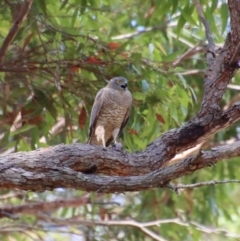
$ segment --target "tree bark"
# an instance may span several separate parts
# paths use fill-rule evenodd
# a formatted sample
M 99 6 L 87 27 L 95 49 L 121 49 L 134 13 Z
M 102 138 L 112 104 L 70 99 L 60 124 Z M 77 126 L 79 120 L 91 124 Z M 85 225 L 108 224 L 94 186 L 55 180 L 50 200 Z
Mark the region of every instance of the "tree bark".
M 232 107 L 227 110 L 223 111 L 219 108 L 219 103 L 229 83 L 239 67 L 238 62 L 240 58 L 239 44 L 240 40 L 240 0 L 228 0 L 231 22 L 231 33 L 228 34 L 225 44 L 219 54 L 209 66 L 205 74 L 204 83 L 204 96 L 202 102 L 201 108 L 194 118 L 180 128 L 174 129 L 165 133 L 154 141 L 142 152 L 130 153 L 84 144 L 62 145 L 41 149 L 29 152 L 23 152 L 0 156 L 0 188 L 16 188 L 28 190 L 39 191 L 47 190 L 59 187 L 70 187 L 87 191 L 108 192 L 116 192 L 135 191 L 157 187 L 163 187 L 172 180 L 218 162 L 224 159 L 240 156 L 240 141 L 231 145 L 221 146 L 205 152 L 201 152 L 178 163 L 168 167 L 163 168 L 163 165 L 179 153 L 193 147 L 209 138 L 210 136 L 234 123 L 240 119 L 240 102 L 235 103 Z M 96 169 L 95 174 L 83 174 L 92 169 Z M 103 174 L 108 176 L 101 176 L 96 174 Z

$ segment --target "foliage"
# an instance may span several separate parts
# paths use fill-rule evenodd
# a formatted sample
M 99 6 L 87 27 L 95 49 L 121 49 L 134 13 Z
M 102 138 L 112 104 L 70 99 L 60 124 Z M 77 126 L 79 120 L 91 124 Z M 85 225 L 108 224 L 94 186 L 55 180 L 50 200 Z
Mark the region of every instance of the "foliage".
M 192 1 L 181 0 L 145 1 L 137 2 L 132 0 L 124 1 L 64 0 L 60 1 L 48 0 L 35 0 L 26 19 L 9 47 L 0 71 L 0 123 L 1 153 L 13 151 L 25 151 L 61 143 L 86 142 L 90 109 L 97 90 L 105 85 L 107 80 L 115 76 L 125 76 L 129 81 L 129 88 L 132 92 L 134 99 L 133 109 L 130 120 L 122 137 L 125 148 L 131 152 L 144 149 L 150 142 L 169 129 L 180 126 L 194 115 L 199 108 L 203 92 L 203 74 L 206 66 L 204 53 L 206 49 L 205 32 Z M 17 220 L 1 219 L 1 240 L 88 240 L 152 240 L 142 229 L 117 224 L 113 227 L 77 223 L 68 226 L 67 219 L 76 216 L 85 220 L 116 221 L 133 219 L 139 222 L 179 218 L 178 222 L 155 225 L 148 229 L 169 240 L 204 240 L 205 235 L 211 240 L 230 240 L 226 234 L 240 230 L 236 221 L 240 211 L 237 186 L 230 184 L 221 186 L 201 188 L 193 191 L 186 189 L 179 195 L 164 189 L 127 194 L 103 195 L 96 194 L 88 204 L 64 208 L 45 214 L 40 212 L 35 215 L 18 215 Z M 223 1 L 200 1 L 217 46 L 222 46 L 229 28 L 227 3 Z M 184 183 L 193 183 L 210 179 L 237 178 L 237 161 L 223 162 L 217 166 L 177 180 Z M 2 204 L 11 204 L 19 205 L 24 199 L 26 202 L 55 200 L 57 198 L 82 197 L 87 194 L 80 191 L 64 190 L 57 190 L 40 194 L 23 192 L 14 198 L 2 199 Z M 22 0 L 5 0 L 0 2 L 0 41 L 3 42 L 22 6 Z M 236 126 L 220 133 L 205 144 L 206 148 L 236 137 L 237 133 Z M 228 89 L 221 104 L 226 107 L 236 95 L 236 91 Z M 224 233 L 209 227 L 218 227 L 228 231 Z M 233 81 L 237 84 L 240 78 L 237 74 Z M 4 198 L 10 192 L 0 191 Z M 59 220 L 66 220 L 62 225 Z M 179 222 L 184 220 L 185 226 Z

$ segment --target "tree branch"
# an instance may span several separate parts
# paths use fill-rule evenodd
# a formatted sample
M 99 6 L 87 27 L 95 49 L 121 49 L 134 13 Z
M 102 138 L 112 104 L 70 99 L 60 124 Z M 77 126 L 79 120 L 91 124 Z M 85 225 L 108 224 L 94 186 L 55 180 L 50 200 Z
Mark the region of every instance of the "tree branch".
M 211 151 L 202 152 L 198 155 L 188 158 L 181 162 L 168 167 L 164 168 L 139 176 L 128 176 L 128 177 L 88 175 L 73 170 L 68 166 L 71 165 L 71 161 L 66 164 L 62 158 L 67 157 L 67 160 L 74 160 L 74 154 L 76 159 L 84 155 L 84 160 L 91 160 L 94 154 L 94 146 L 74 144 L 69 146 L 65 145 L 61 145 L 50 148 L 42 149 L 27 153 L 16 153 L 0 157 L 0 164 L 1 168 L 0 173 L 0 188 L 16 188 L 37 191 L 50 190 L 59 187 L 72 187 L 83 190 L 109 193 L 115 192 L 136 191 L 158 187 L 163 187 L 172 180 L 184 175 L 189 174 L 197 170 L 214 164 L 222 160 L 240 156 L 240 142 L 236 142 L 232 144 L 213 148 Z M 107 150 L 100 150 L 103 148 L 98 148 L 99 155 L 105 155 L 98 159 L 99 163 L 103 161 L 113 165 L 116 160 L 117 156 L 124 161 L 122 152 Z M 125 153 L 125 165 L 130 161 L 131 155 Z M 111 174 L 111 168 L 107 171 Z M 124 169 L 129 169 L 126 165 Z M 135 167 L 135 170 L 140 169 Z M 135 161 L 137 164 L 137 157 Z M 147 157 L 144 153 L 143 156 Z
M 90 202 L 90 198 L 88 194 L 87 196 L 78 198 L 70 199 L 60 199 L 53 201 L 49 202 L 43 201 L 45 202 L 30 203 L 22 205 L 15 206 L 11 205 L 6 205 L 0 208 L 0 218 L 13 216 L 16 217 L 16 214 L 35 214 L 39 212 L 44 212 L 52 210 L 55 210 L 59 208 L 68 207 L 78 207 L 86 204 Z
M 232 31 L 228 34 L 224 45 L 215 59 L 211 63 L 208 68 L 205 74 L 204 83 L 204 95 L 202 103 L 201 109 L 197 115 L 198 117 L 203 116 L 209 114 L 213 115 L 217 115 L 220 111 L 219 104 L 223 94 L 225 91 L 230 81 L 238 69 L 238 66 L 236 65 L 230 68 L 229 63 L 236 51 L 236 47 L 240 40 L 240 28 L 239 30 L 240 20 L 239 13 L 240 9 L 240 5 L 239 1 L 229 0 L 228 4 L 230 11 L 230 15 Z M 218 94 L 215 94 L 217 90 Z
M 146 227 L 155 226 L 159 226 L 162 224 L 168 224 L 172 223 L 177 224 L 184 226 L 190 226 L 177 218 L 173 219 L 166 219 L 147 222 L 138 222 L 134 220 L 119 220 L 99 221 L 91 221 L 85 220 L 78 216 L 75 216 L 75 217 L 67 219 L 51 218 L 51 221 L 58 224 L 65 225 L 75 225 L 96 226 L 109 226 L 107 227 L 114 226 L 119 226 L 134 227 L 139 229 L 154 240 L 161 241 L 166 241 L 166 239 L 155 233 Z
M 33 0 L 24 0 L 26 1 L 22 4 L 22 8 L 18 16 L 8 34 L 4 40 L 4 41 L 0 49 L 0 65 L 3 63 L 4 57 L 9 46 L 13 40 L 20 28 L 30 9 L 32 4 Z
M 228 36 L 222 50 L 208 69 L 205 75 L 204 84 L 204 94 L 201 109 L 194 118 L 180 128 L 171 130 L 165 133 L 154 141 L 142 152 L 138 152 L 131 154 L 125 152 L 117 151 L 111 148 L 105 149 L 99 146 L 85 145 L 84 144 L 62 145 L 41 149 L 27 153 L 24 152 L 0 156 L 0 188 L 15 188 L 39 191 L 61 187 L 71 187 L 88 191 L 107 192 L 115 192 L 134 191 L 148 189 L 156 187 L 163 187 L 172 180 L 184 175 L 188 174 L 222 160 L 238 156 L 240 156 L 240 146 L 239 142 L 229 145 L 218 147 L 206 152 L 200 152 L 200 156 L 189 157 L 181 162 L 168 167 L 162 168 L 165 163 L 172 159 L 175 155 L 195 146 L 200 143 L 208 139 L 212 135 L 234 123 L 240 119 L 240 102 L 235 103 L 232 107 L 222 112 L 218 106 L 226 87 L 237 70 L 237 66 L 229 68 L 229 62 L 236 50 L 236 46 L 240 41 L 240 27 L 234 27 Z M 229 7 L 233 26 L 236 24 L 240 25 L 240 1 L 229 0 Z M 80 172 L 86 172 L 90 169 L 97 169 L 96 173 L 108 175 L 108 176 L 87 175 Z
M 207 56 L 207 60 L 210 65 L 213 60 L 214 60 L 215 54 L 215 47 L 212 35 L 211 33 L 209 24 L 207 20 L 205 19 L 203 11 L 201 6 L 199 2 L 199 0 L 194 0 L 194 4 L 195 4 L 198 15 L 204 26 L 207 40 L 208 40 L 208 50 L 211 54 L 211 56 L 209 59 Z

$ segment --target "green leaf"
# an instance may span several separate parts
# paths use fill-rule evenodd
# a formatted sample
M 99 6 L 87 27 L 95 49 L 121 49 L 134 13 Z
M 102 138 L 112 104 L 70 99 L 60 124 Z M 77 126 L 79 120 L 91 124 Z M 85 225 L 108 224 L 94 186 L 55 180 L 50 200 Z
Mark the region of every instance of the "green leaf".
M 87 0 L 81 0 L 80 12 L 82 16 L 85 11 L 87 6 Z
M 34 3 L 35 1 L 40 8 L 44 14 L 45 15 L 47 15 L 47 9 L 45 0 L 35 0 Z
M 77 16 L 78 18 L 78 13 L 79 9 L 77 8 L 76 8 L 72 16 L 71 21 L 71 25 L 73 28 L 76 21 Z
M 221 5 L 220 12 L 222 20 L 222 34 L 225 30 L 227 25 L 228 19 L 228 15 L 229 17 L 228 12 L 228 7 L 226 3 L 224 3 Z
M 184 26 L 186 22 L 186 20 L 182 14 L 178 20 L 177 27 L 177 36 L 179 36 L 181 32 L 182 31 Z
M 134 99 L 139 100 L 145 101 L 146 97 L 146 94 L 141 92 L 135 92 L 132 94 Z
M 172 53 L 164 57 L 164 61 L 168 62 L 172 62 L 173 61 L 180 55 L 184 52 L 184 49 L 179 49 L 181 50 L 175 51 Z
M 197 96 L 196 96 L 194 91 L 189 85 L 188 87 L 191 93 L 193 99 L 197 104 Z
M 61 5 L 60 8 L 61 11 L 64 7 L 65 9 L 65 7 L 69 1 L 70 0 L 64 0 Z
M 217 7 L 218 3 L 218 0 L 212 0 L 211 3 L 212 1 L 211 8 L 211 12 L 213 13 Z
M 172 12 L 170 13 L 174 14 L 176 11 L 178 6 L 178 2 L 180 1 L 172 0 L 172 5 L 171 3 L 172 7 Z
M 193 18 L 192 19 L 192 14 L 194 10 L 194 6 L 195 5 L 190 4 L 186 5 L 184 9 L 181 11 L 182 15 L 186 20 L 187 21 L 191 24 L 196 26 L 197 24 Z
M 35 127 L 32 125 L 25 125 L 21 127 L 15 131 L 10 133 L 10 136 L 14 136 L 21 133 L 25 132 Z

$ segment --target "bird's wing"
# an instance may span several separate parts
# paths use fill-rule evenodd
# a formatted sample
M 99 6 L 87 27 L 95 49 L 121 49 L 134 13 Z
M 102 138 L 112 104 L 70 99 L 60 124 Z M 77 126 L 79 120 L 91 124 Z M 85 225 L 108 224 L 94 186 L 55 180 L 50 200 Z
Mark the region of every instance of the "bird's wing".
M 121 134 L 129 119 L 129 118 L 131 111 L 131 105 L 127 108 L 125 116 L 120 128 L 119 134 Z
M 130 113 L 131 113 L 132 103 L 132 96 L 130 92 L 127 93 L 129 93 L 128 98 L 128 100 L 130 100 L 128 108 L 127 107 L 126 112 L 122 123 L 120 129 L 119 133 L 120 135 L 126 125 L 129 119 Z
M 106 88 L 101 88 L 103 89 L 100 89 L 95 98 L 91 113 L 90 121 L 89 125 L 88 142 L 89 143 L 90 143 L 90 139 L 92 135 L 95 128 L 96 123 L 97 119 L 98 116 L 102 106 L 103 100 L 102 96 L 104 92 L 104 89 Z

